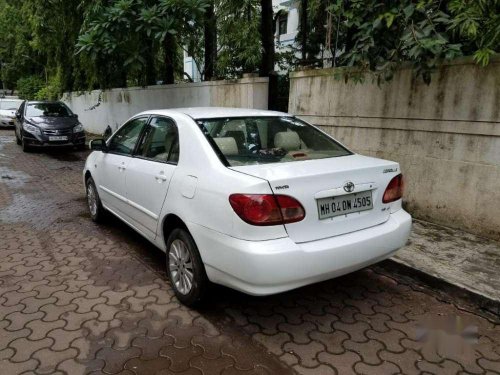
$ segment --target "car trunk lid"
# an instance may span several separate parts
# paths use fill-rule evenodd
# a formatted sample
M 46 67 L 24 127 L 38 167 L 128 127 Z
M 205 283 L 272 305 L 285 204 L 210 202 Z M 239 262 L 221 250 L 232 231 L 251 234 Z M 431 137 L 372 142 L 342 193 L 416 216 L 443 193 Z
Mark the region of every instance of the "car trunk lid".
M 313 241 L 348 233 L 381 224 L 389 218 L 390 210 L 390 204 L 383 204 L 382 199 L 385 190 L 391 179 L 399 173 L 399 165 L 394 162 L 358 155 L 351 155 L 342 157 L 282 163 L 251 165 L 230 167 L 234 170 L 267 180 L 275 194 L 288 195 L 298 200 L 303 206 L 306 212 L 306 216 L 302 221 L 284 225 L 290 238 L 297 243 Z

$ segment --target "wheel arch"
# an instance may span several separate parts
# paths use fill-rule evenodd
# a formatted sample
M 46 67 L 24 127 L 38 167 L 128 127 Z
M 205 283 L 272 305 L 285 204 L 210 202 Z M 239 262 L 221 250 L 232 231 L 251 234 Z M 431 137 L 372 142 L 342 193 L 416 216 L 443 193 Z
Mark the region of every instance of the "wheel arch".
M 92 175 L 90 171 L 88 170 L 87 170 L 84 175 L 84 178 L 85 184 L 89 178 L 89 177 L 92 178 Z
M 168 213 L 163 219 L 161 229 L 163 240 L 166 248 L 168 238 L 173 230 L 177 228 L 181 228 L 185 230 L 192 235 L 189 230 L 185 223 L 180 217 L 173 213 Z

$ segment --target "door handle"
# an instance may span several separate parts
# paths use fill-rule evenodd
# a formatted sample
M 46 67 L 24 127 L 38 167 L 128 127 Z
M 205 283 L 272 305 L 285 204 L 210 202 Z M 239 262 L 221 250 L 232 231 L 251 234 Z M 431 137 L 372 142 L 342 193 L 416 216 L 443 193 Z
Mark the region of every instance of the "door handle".
M 126 170 L 126 166 L 125 168 L 124 163 L 121 164 L 123 165 L 118 166 L 118 169 L 121 171 L 125 171 Z
M 159 183 L 167 181 L 167 177 L 164 174 L 164 172 L 160 172 L 159 175 L 155 176 L 155 178 Z

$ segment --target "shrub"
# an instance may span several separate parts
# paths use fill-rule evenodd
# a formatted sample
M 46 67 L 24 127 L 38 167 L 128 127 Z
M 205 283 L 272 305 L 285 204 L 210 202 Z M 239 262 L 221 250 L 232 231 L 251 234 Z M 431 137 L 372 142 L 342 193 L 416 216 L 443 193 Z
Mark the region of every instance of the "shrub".
M 36 76 L 29 76 L 24 78 L 20 78 L 17 83 L 18 94 L 21 99 L 31 100 L 36 99 L 37 93 L 45 86 L 44 81 L 40 77 Z
M 57 100 L 60 98 L 62 91 L 62 85 L 60 77 L 60 72 L 58 69 L 58 73 L 50 78 L 48 84 L 43 87 L 36 93 L 35 98 L 37 100 Z

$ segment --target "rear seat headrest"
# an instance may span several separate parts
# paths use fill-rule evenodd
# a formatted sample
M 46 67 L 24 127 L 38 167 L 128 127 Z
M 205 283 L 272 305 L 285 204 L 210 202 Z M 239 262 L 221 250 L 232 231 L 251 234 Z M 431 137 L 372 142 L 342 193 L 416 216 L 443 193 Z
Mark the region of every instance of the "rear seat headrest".
M 221 137 L 219 138 L 214 138 L 214 141 L 224 155 L 237 155 L 239 154 L 237 144 L 235 138 L 231 137 Z

